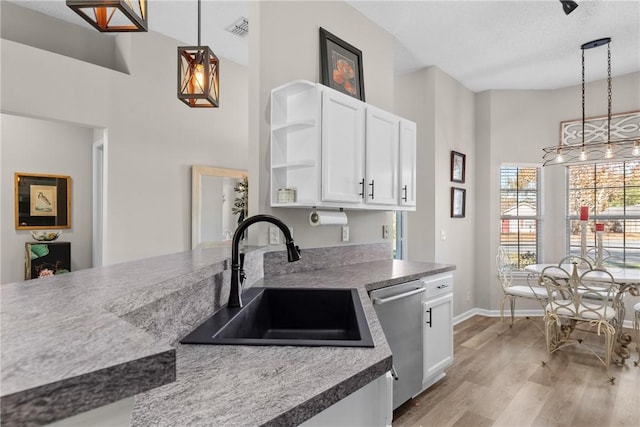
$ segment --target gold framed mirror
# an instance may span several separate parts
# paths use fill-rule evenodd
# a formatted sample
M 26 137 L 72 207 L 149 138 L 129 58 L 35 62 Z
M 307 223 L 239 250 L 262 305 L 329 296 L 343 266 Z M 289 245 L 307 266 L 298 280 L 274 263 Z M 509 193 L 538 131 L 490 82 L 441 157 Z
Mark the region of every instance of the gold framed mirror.
M 246 200 L 247 170 L 228 169 L 199 165 L 192 165 L 192 214 L 191 229 L 192 233 L 191 244 L 192 249 L 205 245 L 211 246 L 228 245 L 232 237 L 240 217 L 246 215 Z
M 71 228 L 71 176 L 15 172 L 14 176 L 15 210 L 15 228 L 24 230 L 45 229 L 66 229 Z

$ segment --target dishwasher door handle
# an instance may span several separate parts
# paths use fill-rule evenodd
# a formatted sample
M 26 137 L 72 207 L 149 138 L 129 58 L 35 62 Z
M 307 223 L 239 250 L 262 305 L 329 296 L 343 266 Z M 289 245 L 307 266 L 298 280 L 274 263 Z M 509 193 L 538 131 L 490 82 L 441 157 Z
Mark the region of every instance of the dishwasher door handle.
M 373 304 L 379 305 L 394 301 L 400 299 L 419 294 L 425 292 L 426 288 L 416 288 L 416 289 L 400 294 L 384 298 L 373 298 Z

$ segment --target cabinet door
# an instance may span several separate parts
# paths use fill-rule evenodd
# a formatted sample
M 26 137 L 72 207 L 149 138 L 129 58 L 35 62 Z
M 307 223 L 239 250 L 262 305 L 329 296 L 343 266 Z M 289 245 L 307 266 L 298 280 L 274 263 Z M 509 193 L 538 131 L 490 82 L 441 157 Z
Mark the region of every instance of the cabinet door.
M 453 298 L 452 293 L 444 296 L 429 300 L 423 303 L 423 330 L 424 334 L 423 345 L 423 382 L 441 372 L 453 362 Z
M 399 204 L 402 206 L 416 206 L 416 123 L 405 120 L 400 120 L 400 140 L 399 144 L 400 158 L 400 169 L 399 173 L 400 179 L 399 193 L 400 197 Z
M 398 205 L 398 151 L 399 129 L 399 118 L 387 112 L 371 107 L 367 107 L 366 127 L 365 171 L 366 177 L 366 202 L 371 204 Z
M 364 150 L 364 104 L 354 98 L 329 90 L 323 90 L 322 103 L 322 200 L 326 201 L 359 204 L 363 202 L 364 166 L 363 162 Z

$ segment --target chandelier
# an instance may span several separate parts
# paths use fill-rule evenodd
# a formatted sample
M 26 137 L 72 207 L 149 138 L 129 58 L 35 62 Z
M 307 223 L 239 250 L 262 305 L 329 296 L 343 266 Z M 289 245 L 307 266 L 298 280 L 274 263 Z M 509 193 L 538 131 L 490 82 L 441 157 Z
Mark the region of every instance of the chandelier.
M 582 116 L 581 143 L 563 143 L 562 137 L 558 145 L 544 148 L 543 161 L 543 166 L 580 164 L 617 161 L 633 159 L 640 160 L 640 139 L 626 138 L 611 140 L 612 95 L 611 58 L 610 46 L 611 38 L 603 38 L 586 43 L 581 46 L 582 52 Z M 585 50 L 605 45 L 607 45 L 607 95 L 608 109 L 606 125 L 606 136 L 595 138 L 585 141 Z
M 182 101 L 191 108 L 202 108 L 219 107 L 219 61 L 217 57 L 209 47 L 200 45 L 200 21 L 201 9 L 200 0 L 198 0 L 198 46 L 178 47 L 178 99 Z

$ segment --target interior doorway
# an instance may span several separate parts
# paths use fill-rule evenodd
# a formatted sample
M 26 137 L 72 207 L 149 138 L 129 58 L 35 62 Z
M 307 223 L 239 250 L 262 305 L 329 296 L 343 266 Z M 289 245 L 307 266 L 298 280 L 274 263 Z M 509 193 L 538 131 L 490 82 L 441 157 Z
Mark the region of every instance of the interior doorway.
M 93 214 L 92 221 L 92 260 L 93 268 L 104 265 L 105 226 L 107 198 L 107 181 L 106 177 L 107 171 L 107 129 L 94 129 L 93 156 L 93 206 L 92 210 Z

